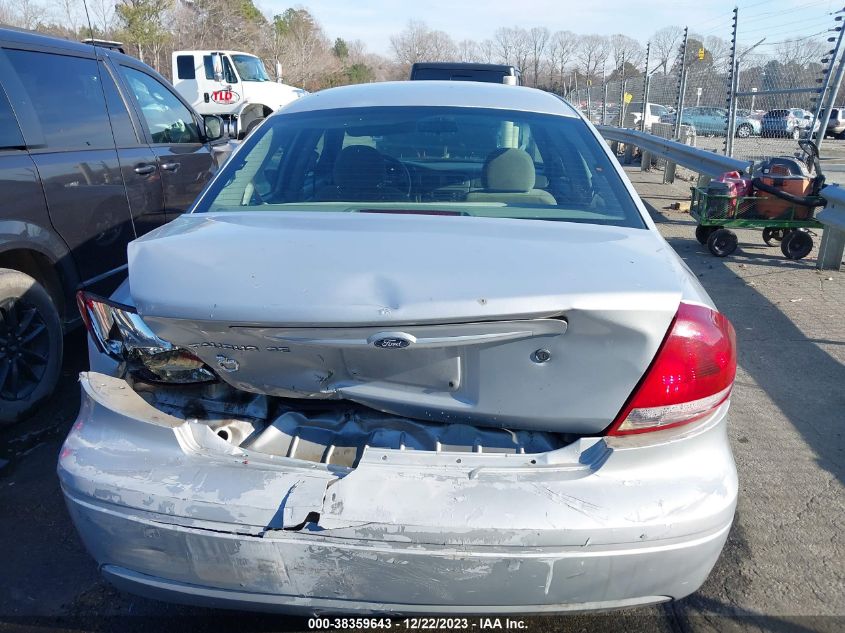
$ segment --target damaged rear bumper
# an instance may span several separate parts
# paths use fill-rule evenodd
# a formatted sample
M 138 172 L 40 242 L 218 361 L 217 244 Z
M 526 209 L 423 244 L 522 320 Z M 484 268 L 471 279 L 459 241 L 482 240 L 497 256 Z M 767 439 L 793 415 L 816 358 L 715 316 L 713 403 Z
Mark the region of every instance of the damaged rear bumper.
M 669 436 L 661 443 L 582 438 L 559 450 L 537 455 L 450 453 L 369 449 L 354 470 L 341 472 L 325 465 L 240 451 L 205 435 L 202 424 L 171 417 L 146 404 L 124 381 L 97 374 L 83 374 L 83 407 L 60 455 L 59 473 L 70 512 L 86 546 L 116 586 L 151 597 L 210 606 L 295 612 L 526 613 L 623 607 L 683 597 L 699 587 L 718 558 L 733 518 L 737 488 L 736 474 L 725 433 L 726 404 L 705 424 L 685 436 Z

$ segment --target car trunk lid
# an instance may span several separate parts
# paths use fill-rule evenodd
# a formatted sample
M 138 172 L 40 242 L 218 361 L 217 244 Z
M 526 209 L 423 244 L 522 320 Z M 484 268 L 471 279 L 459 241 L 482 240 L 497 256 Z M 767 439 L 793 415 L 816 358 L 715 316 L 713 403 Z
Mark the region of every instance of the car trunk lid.
M 613 420 L 654 356 L 677 309 L 685 273 L 662 239 L 648 230 L 574 223 L 461 217 L 339 213 L 240 213 L 186 216 L 130 244 L 130 287 L 139 313 L 160 338 L 191 349 L 229 383 L 242 390 L 293 398 L 339 398 L 415 419 L 584 434 L 598 433 Z

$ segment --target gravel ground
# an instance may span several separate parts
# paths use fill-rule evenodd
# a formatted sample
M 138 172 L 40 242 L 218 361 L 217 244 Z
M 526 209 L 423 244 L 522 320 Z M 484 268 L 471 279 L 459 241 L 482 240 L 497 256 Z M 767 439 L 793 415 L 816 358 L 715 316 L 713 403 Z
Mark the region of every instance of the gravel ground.
M 786 261 L 777 248 L 765 247 L 757 231 L 739 230 L 740 249 L 728 259 L 716 259 L 693 239 L 694 224 L 687 213 L 666 210 L 669 203 L 687 198 L 689 183 L 661 184 L 661 172 L 628 171 L 672 247 L 681 255 L 738 331 L 740 367 L 733 399 L 730 434 L 740 474 L 741 493 L 736 520 L 723 555 L 706 583 L 697 594 L 672 604 L 607 614 L 525 619 L 525 629 L 536 631 L 675 631 L 692 632 L 729 631 L 845 631 L 845 555 L 841 527 L 845 522 L 842 427 L 845 422 L 845 274 L 815 271 L 815 250 L 805 261 Z M 283 631 L 308 630 L 305 620 L 181 607 L 121 594 L 104 583 L 78 539 L 64 507 L 54 470 L 59 447 L 77 412 L 79 401 L 76 374 L 86 366 L 84 339 L 79 331 L 69 335 L 62 383 L 56 395 L 32 420 L 0 432 L 0 544 L 0 630 L 74 631 L 195 630 Z

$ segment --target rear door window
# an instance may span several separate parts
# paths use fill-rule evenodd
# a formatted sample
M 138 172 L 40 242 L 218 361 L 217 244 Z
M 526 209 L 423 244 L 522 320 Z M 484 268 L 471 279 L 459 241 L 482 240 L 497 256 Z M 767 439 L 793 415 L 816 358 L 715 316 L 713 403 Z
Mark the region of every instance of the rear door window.
M 102 81 L 114 138 L 118 147 L 134 146 L 139 144 L 138 136 L 123 98 L 120 94 L 112 77 L 105 65 L 100 62 L 100 76 Z
M 82 149 L 113 148 L 114 144 L 98 67 L 96 60 L 64 55 L 18 50 L 6 50 L 6 55 L 20 80 L 23 93 L 10 95 L 15 110 L 22 109 L 29 110 L 35 115 L 34 122 L 40 129 L 23 129 L 26 138 L 39 139 L 35 143 L 53 149 Z
M 18 123 L 4 90 L 0 87 L 0 149 L 21 148 L 25 145 Z
M 189 109 L 166 87 L 153 77 L 133 68 L 121 66 L 121 70 L 138 103 L 154 144 L 191 143 L 200 143 L 200 137 L 197 124 Z

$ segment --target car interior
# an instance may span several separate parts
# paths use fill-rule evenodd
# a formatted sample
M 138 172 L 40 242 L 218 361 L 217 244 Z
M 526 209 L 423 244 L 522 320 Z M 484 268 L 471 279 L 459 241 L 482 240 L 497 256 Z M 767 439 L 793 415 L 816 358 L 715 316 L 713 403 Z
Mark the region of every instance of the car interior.
M 221 191 L 213 192 L 212 210 L 232 210 L 232 206 L 254 208 L 294 206 L 311 210 L 339 210 L 337 203 L 345 203 L 345 210 L 368 210 L 361 206 L 382 203 L 437 204 L 443 214 L 595 221 L 634 226 L 642 226 L 629 194 L 614 179 L 606 177 L 614 167 L 581 120 L 561 117 L 453 109 L 448 114 L 412 108 L 368 109 L 365 115 L 349 110 L 346 114 L 290 115 L 274 118 L 254 135 L 233 160 L 241 162 Z

